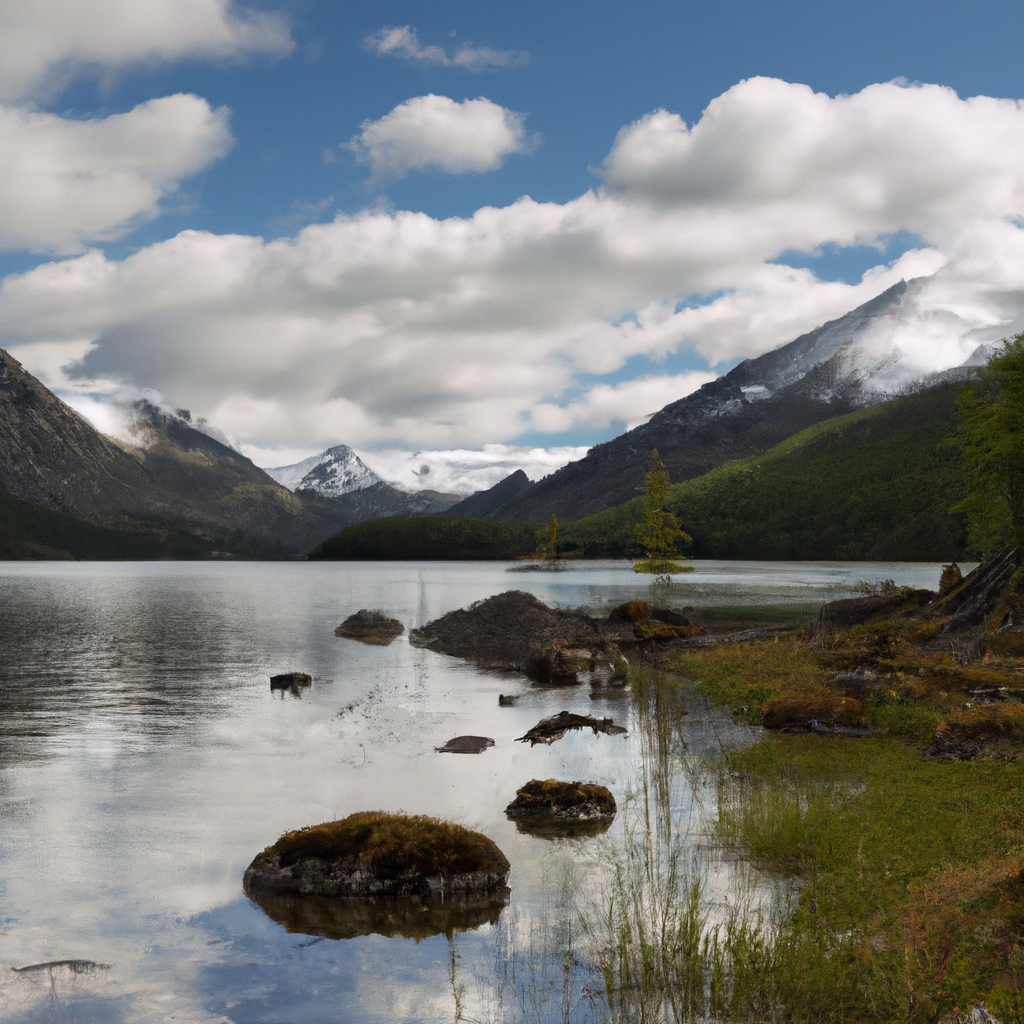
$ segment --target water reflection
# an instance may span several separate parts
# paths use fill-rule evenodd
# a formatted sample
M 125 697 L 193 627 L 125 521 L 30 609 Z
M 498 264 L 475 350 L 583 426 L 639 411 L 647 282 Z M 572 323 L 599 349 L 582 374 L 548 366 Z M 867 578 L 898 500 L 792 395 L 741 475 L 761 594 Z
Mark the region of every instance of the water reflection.
M 451 938 L 454 933 L 475 930 L 483 926 L 496 924 L 506 906 L 509 891 L 477 897 L 455 895 L 444 900 L 430 899 L 412 896 L 403 899 L 335 897 L 282 894 L 247 888 L 246 895 L 288 932 L 339 940 L 375 934 L 387 937 L 400 937 L 417 941 L 441 934 Z
M 648 583 L 622 564 L 602 563 L 510 577 L 502 564 L 2 563 L 0 567 L 0 851 L 4 867 L 0 903 L 0 1006 L 5 1024 L 54 1020 L 236 1022 L 451 1021 L 454 996 L 446 929 L 414 943 L 378 928 L 356 933 L 353 923 L 329 924 L 346 941 L 302 944 L 314 924 L 289 917 L 279 924 L 241 893 L 241 876 L 254 853 L 286 831 L 369 808 L 439 815 L 491 836 L 512 862 L 510 908 L 466 931 L 450 920 L 467 986 L 465 1016 L 498 1021 L 503 975 L 495 966 L 499 939 L 529 957 L 529 934 L 554 943 L 538 924 L 553 905 L 547 878 L 565 861 L 600 879 L 601 843 L 622 843 L 629 813 L 602 835 L 553 842 L 506 819 L 503 812 L 524 778 L 578 778 L 608 786 L 622 807 L 638 807 L 661 787 L 677 832 L 700 811 L 704 782 L 679 768 L 679 728 L 691 753 L 712 745 L 729 725 L 695 713 L 656 742 L 623 691 L 531 687 L 396 640 L 389 646 L 369 646 L 334 636 L 336 625 L 361 608 L 377 608 L 410 628 L 511 587 L 527 589 L 550 604 L 609 608 L 647 593 Z M 723 604 L 813 601 L 866 578 L 934 588 L 940 566 L 745 566 L 704 563 L 682 583 L 674 602 Z M 614 703 L 613 716 L 631 729 L 628 737 L 571 732 L 552 746 L 515 743 L 532 725 L 559 712 L 608 715 L 592 696 Z M 52 986 L 6 968 L 77 958 L 111 964 L 111 970 L 82 975 L 57 970 Z M 267 685 L 269 676 L 296 665 L 314 677 L 300 699 L 280 700 Z M 459 734 L 492 737 L 495 744 L 479 757 L 446 757 L 432 749 Z M 736 870 L 716 863 L 715 884 L 726 887 Z M 517 692 L 514 706 L 499 707 L 499 693 Z M 659 720 L 681 723 L 666 704 Z

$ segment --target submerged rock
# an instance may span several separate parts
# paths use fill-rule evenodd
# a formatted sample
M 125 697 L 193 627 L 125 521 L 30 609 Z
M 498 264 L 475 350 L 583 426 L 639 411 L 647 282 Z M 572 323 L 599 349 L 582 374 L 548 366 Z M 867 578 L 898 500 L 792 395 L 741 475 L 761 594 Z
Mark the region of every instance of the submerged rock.
M 425 816 L 409 816 L 379 812 L 359 812 L 346 818 L 290 832 L 256 856 L 245 872 L 243 884 L 248 895 L 258 892 L 354 897 L 449 897 L 453 894 L 505 894 L 510 864 L 495 843 L 487 837 L 456 824 Z
M 589 822 L 605 818 L 612 819 L 618 810 L 615 799 L 606 786 L 577 782 L 565 782 L 553 779 L 541 780 L 534 779 L 518 790 L 515 798 L 504 810 L 509 818 L 544 818 L 570 822 Z
M 310 674 L 303 672 L 291 672 L 275 675 L 270 677 L 270 682 L 271 690 L 280 689 L 294 689 L 311 686 L 313 680 Z
M 335 629 L 336 636 L 354 639 L 367 644 L 385 646 L 404 633 L 405 627 L 399 620 L 385 616 L 382 612 L 362 609 L 349 617 Z
M 435 747 L 435 752 L 443 752 L 467 754 L 478 754 L 490 747 L 494 746 L 494 740 L 488 737 L 469 735 L 455 737 L 442 746 Z
M 565 736 L 568 731 L 586 728 L 591 728 L 595 735 L 599 733 L 610 735 L 626 734 L 627 730 L 623 727 L 615 724 L 613 719 L 609 718 L 598 719 L 591 716 L 583 716 L 563 711 L 556 715 L 542 720 L 521 737 L 517 738 L 517 742 L 528 742 L 532 745 L 542 742 L 549 744 Z

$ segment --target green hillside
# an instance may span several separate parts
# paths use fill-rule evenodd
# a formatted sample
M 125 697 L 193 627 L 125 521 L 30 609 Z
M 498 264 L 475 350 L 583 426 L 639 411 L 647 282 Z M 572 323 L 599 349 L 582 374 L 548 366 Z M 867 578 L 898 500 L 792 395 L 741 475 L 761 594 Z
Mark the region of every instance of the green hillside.
M 958 385 L 949 384 L 819 423 L 782 442 L 764 454 L 730 464 L 674 487 L 669 506 L 693 540 L 693 557 L 745 559 L 945 560 L 965 557 L 965 535 L 962 520 L 947 511 L 960 495 L 957 452 L 943 444 L 956 423 Z M 590 557 L 635 555 L 631 532 L 639 511 L 638 499 L 567 525 L 562 531 L 562 549 Z
M 204 536 L 190 531 L 186 523 L 139 522 L 134 529 L 116 529 L 98 526 L 34 503 L 27 502 L 0 491 L 0 560 L 113 560 L 202 559 L 218 557 L 265 558 L 281 558 L 284 553 L 280 542 L 257 539 L 239 530 L 223 530 Z
M 470 519 L 435 517 L 391 518 L 364 522 L 348 527 L 315 547 L 309 554 L 309 559 L 366 560 L 465 560 L 512 559 L 532 552 L 537 546 L 537 535 L 534 528 L 499 524 Z

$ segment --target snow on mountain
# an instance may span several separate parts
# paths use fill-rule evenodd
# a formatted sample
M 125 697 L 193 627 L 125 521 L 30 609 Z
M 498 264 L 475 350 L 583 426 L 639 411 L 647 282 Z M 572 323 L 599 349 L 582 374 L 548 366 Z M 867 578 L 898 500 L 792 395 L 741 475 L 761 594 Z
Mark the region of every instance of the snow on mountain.
M 920 278 L 897 284 L 864 305 L 764 355 L 740 363 L 728 377 L 736 378 L 747 401 L 762 400 L 803 380 L 817 399 L 826 401 L 855 387 L 860 393 L 859 404 L 871 404 L 893 397 L 956 369 L 983 364 L 995 347 L 986 343 L 1006 325 L 989 323 L 968 311 L 939 306 L 925 297 L 932 280 Z
M 291 490 L 311 489 L 326 495 L 336 496 L 366 489 L 382 483 L 381 479 L 361 461 L 352 449 L 345 445 L 338 445 L 293 465 L 267 469 L 266 473 L 279 483 Z

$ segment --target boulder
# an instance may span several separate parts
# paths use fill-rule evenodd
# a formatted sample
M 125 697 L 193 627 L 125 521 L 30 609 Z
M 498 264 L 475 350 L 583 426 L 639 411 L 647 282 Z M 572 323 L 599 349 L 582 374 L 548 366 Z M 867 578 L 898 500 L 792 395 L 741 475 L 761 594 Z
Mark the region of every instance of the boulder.
M 373 897 L 419 897 L 444 899 L 456 894 L 506 894 L 510 863 L 491 839 L 457 824 L 426 816 L 409 816 L 378 811 L 356 813 L 344 819 L 289 832 L 256 856 L 244 874 L 243 884 L 248 894 L 259 892 L 366 898 Z
M 435 752 L 444 752 L 466 754 L 478 754 L 489 747 L 494 746 L 494 740 L 488 737 L 469 735 L 455 737 L 448 741 L 445 745 L 435 748 Z
M 616 816 L 617 807 L 614 797 L 605 786 L 576 782 L 566 782 L 550 779 L 541 781 L 534 779 L 518 790 L 515 798 L 506 808 L 505 813 L 510 818 L 547 818 L 570 822 L 587 822 Z
M 617 606 L 610 611 L 608 617 L 610 621 L 621 621 L 634 623 L 645 620 L 651 617 L 654 610 L 648 602 L 641 600 L 634 600 Z
M 334 635 L 354 639 L 367 644 L 385 646 L 389 644 L 404 632 L 404 626 L 399 620 L 386 617 L 382 612 L 362 609 L 349 617 L 336 628 Z
M 572 682 L 576 672 L 619 663 L 621 659 L 616 645 L 619 640 L 633 641 L 632 630 L 628 623 L 617 624 L 589 617 L 574 611 L 551 609 L 533 595 L 520 591 L 509 591 L 473 604 L 468 608 L 451 612 L 410 632 L 410 639 L 413 644 L 446 654 L 471 660 L 482 668 L 520 671 L 541 682 Z
M 276 675 L 270 677 L 270 684 L 271 690 L 284 689 L 295 689 L 311 686 L 313 680 L 310 674 L 303 672 L 289 672 Z
M 671 609 L 654 609 L 650 617 L 659 622 L 672 626 L 676 626 L 685 627 L 690 625 L 689 620 L 679 612 Z

